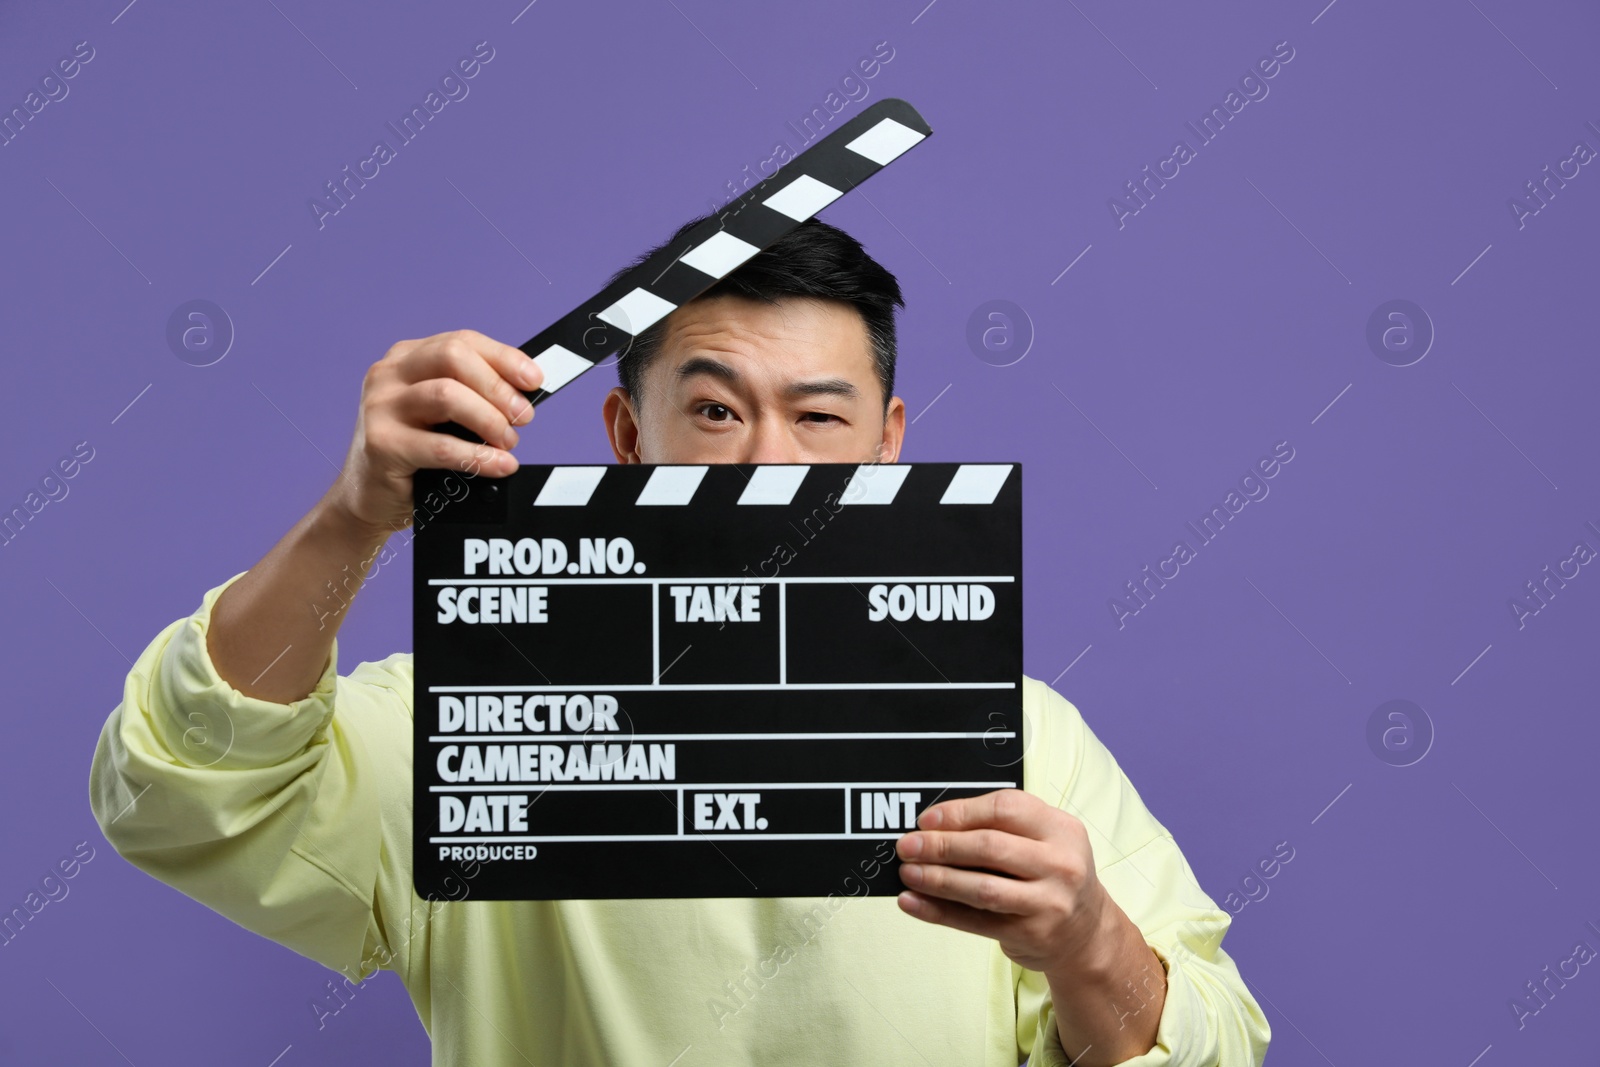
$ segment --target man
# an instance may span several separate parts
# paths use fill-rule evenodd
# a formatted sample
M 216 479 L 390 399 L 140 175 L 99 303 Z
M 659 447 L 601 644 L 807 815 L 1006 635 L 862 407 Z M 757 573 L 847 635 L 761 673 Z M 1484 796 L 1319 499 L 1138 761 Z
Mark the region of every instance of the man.
M 412 655 L 403 652 L 336 674 L 338 611 L 328 609 L 327 587 L 344 573 L 364 574 L 388 536 L 412 520 L 411 474 L 421 467 L 450 467 L 472 476 L 506 476 L 542 370 L 519 350 L 468 330 L 398 343 L 367 372 L 353 441 L 339 480 L 259 563 L 207 592 L 195 614 L 168 625 L 143 652 L 101 734 L 91 770 L 91 804 L 106 838 L 132 863 L 248 928 L 360 981 L 378 968 L 399 973 L 433 1042 L 435 1064 L 944 1064 L 1139 1065 L 1260 1065 L 1271 1031 L 1219 942 L 1231 921 L 1200 888 L 1181 852 L 1071 704 L 1041 682 L 1025 677 L 1025 788 L 933 804 L 895 845 L 907 890 L 897 899 L 861 896 L 854 868 L 827 898 L 473 901 L 470 866 L 459 871 L 459 900 L 422 902 L 412 890 Z M 618 463 L 894 463 L 902 451 L 905 405 L 894 393 L 896 280 L 844 232 L 813 218 L 635 339 L 601 412 Z M 484 445 L 433 430 L 447 420 L 469 427 Z M 862 872 L 890 859 L 863 842 Z

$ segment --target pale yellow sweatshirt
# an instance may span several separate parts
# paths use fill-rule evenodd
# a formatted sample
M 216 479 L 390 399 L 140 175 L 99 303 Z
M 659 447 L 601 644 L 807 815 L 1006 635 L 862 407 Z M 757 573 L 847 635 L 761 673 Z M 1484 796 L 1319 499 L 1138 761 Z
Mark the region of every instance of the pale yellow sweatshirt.
M 205 632 L 215 600 L 242 572 L 205 593 L 198 611 L 165 627 L 141 653 L 99 738 L 91 769 L 90 802 L 107 840 L 132 864 L 242 925 L 358 981 L 382 968 L 399 974 L 433 1043 L 433 1064 L 454 1067 L 617 1065 L 692 1067 L 715 1064 L 964 1065 L 1066 1065 L 1043 976 L 1014 965 L 990 939 L 922 922 L 900 912 L 893 897 L 865 897 L 851 870 L 840 870 L 838 892 L 814 898 L 479 901 L 471 899 L 473 867 L 462 866 L 458 901 L 423 902 L 412 888 L 412 655 L 401 652 L 337 675 L 337 641 L 314 691 L 287 706 L 244 696 L 221 679 L 208 655 Z M 1243 1067 L 1263 1062 L 1270 1026 L 1220 943 L 1232 919 L 1201 889 L 1178 846 L 1071 704 L 1041 681 L 1024 678 L 1024 788 L 1080 818 L 1089 832 L 1099 878 L 1166 965 L 1168 986 L 1154 1049 L 1126 1061 L 1132 1067 Z M 863 841 L 864 863 L 877 844 Z

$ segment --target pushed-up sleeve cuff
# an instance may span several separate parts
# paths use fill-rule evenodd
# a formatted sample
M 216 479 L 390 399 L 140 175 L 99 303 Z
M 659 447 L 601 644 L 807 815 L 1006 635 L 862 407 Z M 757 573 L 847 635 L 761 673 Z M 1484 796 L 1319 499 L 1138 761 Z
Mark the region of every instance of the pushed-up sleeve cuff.
M 239 573 L 205 593 L 199 608 L 170 631 L 169 645 L 162 653 L 151 678 L 152 730 L 177 762 L 191 767 L 238 768 L 263 767 L 281 763 L 322 738 L 334 713 L 337 655 L 336 637 L 315 687 L 304 697 L 290 704 L 278 703 L 245 695 L 218 674 L 208 649 L 207 634 L 215 601 L 247 571 Z
M 1209 1045 L 1214 1053 L 1216 1044 L 1205 1037 L 1212 1024 L 1207 1005 L 1177 956 L 1170 958 L 1159 946 L 1151 945 L 1167 972 L 1165 997 L 1153 1047 L 1146 1052 L 1118 1062 L 1117 1067 L 1185 1067 L 1202 1062 L 1184 1054 L 1187 1050 L 1197 1051 Z M 1073 1061 L 1063 1048 L 1056 1025 L 1053 1004 L 1047 991 L 1040 1011 L 1038 1056 L 1027 1067 L 1071 1067 Z M 1214 1065 L 1215 1059 L 1204 1062 Z

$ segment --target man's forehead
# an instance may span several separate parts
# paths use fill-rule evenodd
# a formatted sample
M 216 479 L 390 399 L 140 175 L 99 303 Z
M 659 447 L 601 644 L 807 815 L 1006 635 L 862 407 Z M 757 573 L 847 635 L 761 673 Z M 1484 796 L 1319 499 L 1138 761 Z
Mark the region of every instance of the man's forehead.
M 773 304 L 734 295 L 723 294 L 693 301 L 673 312 L 666 322 L 657 361 L 660 371 L 677 379 L 679 367 L 691 362 L 704 369 L 708 360 L 743 369 L 754 360 L 785 377 L 826 368 L 830 374 L 874 375 L 870 341 L 862 315 L 849 303 L 805 297 L 783 297 Z

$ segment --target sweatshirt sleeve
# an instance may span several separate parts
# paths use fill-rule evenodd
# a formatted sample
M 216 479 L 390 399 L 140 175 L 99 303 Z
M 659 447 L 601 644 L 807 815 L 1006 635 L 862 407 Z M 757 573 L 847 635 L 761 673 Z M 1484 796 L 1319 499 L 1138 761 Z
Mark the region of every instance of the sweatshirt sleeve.
M 141 653 L 125 680 L 122 698 L 103 726 L 93 757 L 89 781 L 92 812 L 109 843 L 130 863 L 248 929 L 359 981 L 392 958 L 377 900 L 384 853 L 383 808 L 368 742 L 383 743 L 369 725 L 377 714 L 406 714 L 408 656 L 360 664 L 349 678 L 336 675 L 337 639 L 314 689 L 301 700 L 285 705 L 243 695 L 219 676 L 208 652 L 206 634 L 214 602 L 244 571 L 206 592 L 196 613 L 167 625 Z
M 1025 701 L 1025 723 L 1035 740 L 1025 742 L 1025 787 L 1079 818 L 1089 834 L 1099 880 L 1138 928 L 1166 969 L 1166 992 L 1153 1049 L 1121 1062 L 1120 1067 L 1260 1067 L 1271 1039 L 1270 1025 L 1221 944 L 1232 918 L 1204 892 L 1172 835 L 1147 808 L 1109 750 L 1097 738 L 1074 705 L 1040 681 L 1024 679 L 1033 691 Z M 1068 1067 L 1071 1061 L 1060 1044 L 1048 984 L 1042 974 L 1015 967 L 1019 1048 L 1032 1050 L 1029 1067 Z M 1146 994 L 1130 989 L 1122 1006 L 1131 1017 L 1142 1009 Z

